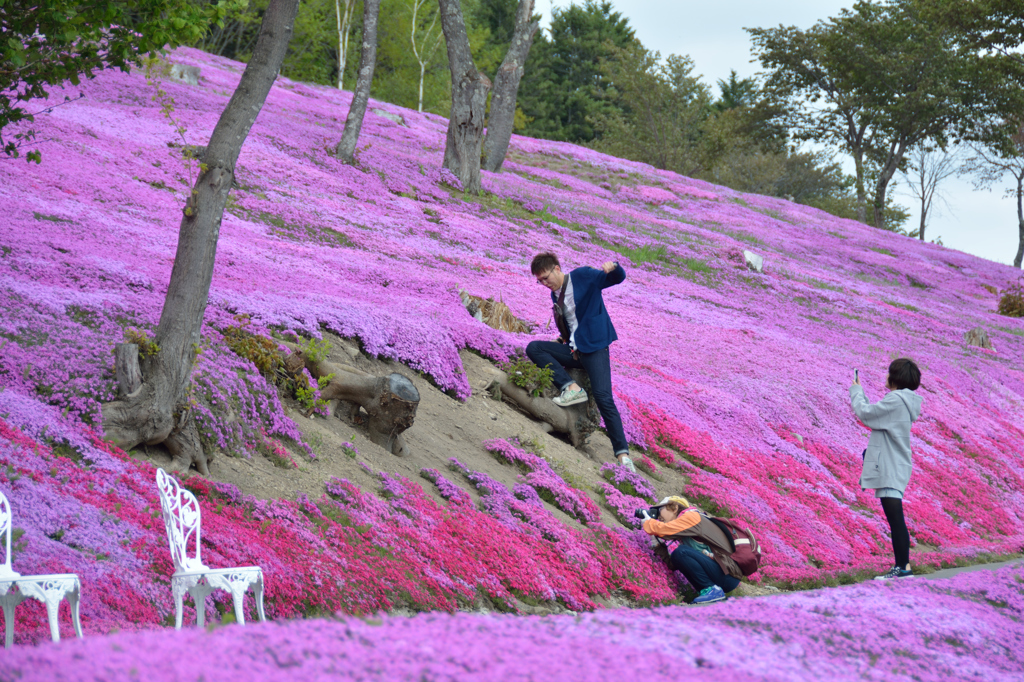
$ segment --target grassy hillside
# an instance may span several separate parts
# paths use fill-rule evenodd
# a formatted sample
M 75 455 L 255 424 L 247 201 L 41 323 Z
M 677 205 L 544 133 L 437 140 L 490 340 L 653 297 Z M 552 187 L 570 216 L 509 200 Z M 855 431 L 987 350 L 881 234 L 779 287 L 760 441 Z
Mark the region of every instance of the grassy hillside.
M 923 417 L 914 427 L 915 473 L 905 502 L 917 565 L 928 566 L 1017 552 L 1024 546 L 1024 321 L 996 315 L 997 293 L 1016 279 L 1016 270 L 768 197 L 748 195 L 564 144 L 515 137 L 503 173 L 484 175 L 484 196 L 466 198 L 440 168 L 446 120 L 378 103 L 367 115 L 356 166 L 341 164 L 328 153 L 340 135 L 351 94 L 280 79 L 243 149 L 221 236 L 195 385 L 205 443 L 228 454 L 281 453 L 300 461 L 311 453 L 273 386 L 225 345 L 221 331 L 246 314 L 255 332 L 319 337 L 323 330 L 358 340 L 365 354 L 406 364 L 457 400 L 475 400 L 459 350 L 468 349 L 494 360 L 506 359 L 533 338 L 550 338 L 548 297 L 527 272 L 533 253 L 554 249 L 568 268 L 618 259 L 629 278 L 604 296 L 620 338 L 612 348 L 614 384 L 630 442 L 653 461 L 657 476 L 709 508 L 744 519 L 760 534 L 767 552 L 761 578 L 785 584 L 874 569 L 891 563 L 887 529 L 872 495 L 856 486 L 867 432 L 852 418 L 847 391 L 856 367 L 872 401 L 882 397 L 888 361 L 909 355 L 923 367 Z M 16 559 L 20 571 L 77 570 L 93 580 L 82 607 L 95 632 L 165 621 L 166 558 L 149 467 L 99 442 L 99 404 L 115 394 L 111 350 L 129 328 L 151 330 L 160 315 L 188 181 L 180 145 L 203 145 L 240 76 L 240 64 L 181 49 L 171 59 L 202 69 L 198 87 L 165 82 L 184 140 L 161 111 L 143 74 L 106 73 L 81 87 L 87 96 L 44 117 L 43 165 L 0 164 L 0 345 L 0 487 L 12 500 L 20 529 Z M 528 481 L 516 490 L 438 458 L 429 495 L 386 463 L 379 467 L 384 500 L 345 481 L 328 481 L 323 499 L 259 501 L 232 487 L 190 478 L 208 511 L 204 536 L 218 560 L 264 565 L 275 615 L 469 606 L 480 597 L 507 609 L 541 600 L 586 609 L 609 594 L 648 604 L 673 601 L 679 584 L 652 559 L 635 531 L 576 512 L 568 527 Z M 458 289 L 502 300 L 535 328 L 535 336 L 497 331 L 474 320 L 460 304 Z M 504 533 L 527 561 L 471 563 L 489 537 Z M 963 334 L 978 326 L 989 332 L 993 350 L 964 345 Z M 594 500 L 550 472 L 554 492 Z M 744 267 L 744 248 L 766 258 L 763 275 Z M 115 582 L 134 597 L 101 598 Z M 464 499 L 468 490 L 487 499 L 481 511 Z M 611 507 L 635 503 L 606 493 Z M 24 628 L 39 627 L 27 605 Z M 430 429 L 429 414 L 415 428 Z

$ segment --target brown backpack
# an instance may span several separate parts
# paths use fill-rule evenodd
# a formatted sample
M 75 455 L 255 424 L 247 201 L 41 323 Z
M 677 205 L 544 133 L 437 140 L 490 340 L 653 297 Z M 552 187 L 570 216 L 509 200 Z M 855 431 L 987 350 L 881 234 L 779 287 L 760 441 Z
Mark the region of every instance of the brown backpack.
M 749 576 L 758 570 L 762 555 L 759 545 L 753 533 L 747 528 L 739 525 L 731 520 L 717 517 L 701 512 L 707 519 L 711 521 L 723 531 L 733 545 L 731 557 L 739 567 L 744 576 Z

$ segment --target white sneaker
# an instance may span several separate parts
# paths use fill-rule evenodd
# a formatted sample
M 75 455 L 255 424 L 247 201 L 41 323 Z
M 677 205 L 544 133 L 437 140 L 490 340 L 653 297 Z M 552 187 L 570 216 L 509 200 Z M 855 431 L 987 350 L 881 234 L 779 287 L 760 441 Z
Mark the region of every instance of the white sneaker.
M 584 389 L 580 388 L 573 390 L 568 387 L 566 387 L 559 396 L 554 397 L 552 402 L 561 407 L 566 407 L 588 401 L 588 397 Z
M 637 470 L 631 459 L 628 455 L 623 454 L 619 456 L 619 460 L 621 465 L 633 474 L 637 474 Z

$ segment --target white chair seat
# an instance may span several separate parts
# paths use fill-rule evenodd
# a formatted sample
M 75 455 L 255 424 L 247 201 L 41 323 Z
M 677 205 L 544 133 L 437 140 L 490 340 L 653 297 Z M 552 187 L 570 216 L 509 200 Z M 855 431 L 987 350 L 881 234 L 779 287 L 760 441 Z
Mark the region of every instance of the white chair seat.
M 244 625 L 243 597 L 250 584 L 253 588 L 259 620 L 265 621 L 263 594 L 263 576 L 261 567 L 255 566 L 221 569 L 201 569 L 175 572 L 171 577 L 172 592 L 175 602 L 175 628 L 180 629 L 182 622 L 183 596 L 188 591 L 194 602 L 197 614 L 197 626 L 202 627 L 205 623 L 205 597 L 218 589 L 231 592 L 236 622 Z
M 4 614 L 6 634 L 5 639 L 5 648 L 10 648 L 13 643 L 15 621 L 14 614 L 16 606 L 28 599 L 36 599 L 46 605 L 52 641 L 60 642 L 58 615 L 61 600 L 66 598 L 71 608 L 72 621 L 77 637 L 82 637 L 79 609 L 81 586 L 79 578 L 76 574 L 22 575 L 12 569 L 11 535 L 13 514 L 7 497 L 0 492 L 0 533 L 3 537 L 4 560 L 0 565 L 0 605 Z
M 35 599 L 45 604 L 52 638 L 55 643 L 60 641 L 58 613 L 60 602 L 66 598 L 70 606 L 73 626 L 77 637 L 83 638 L 80 620 L 79 607 L 81 588 L 79 577 L 75 574 L 50 574 L 48 575 L 6 576 L 0 579 L 0 603 L 5 617 L 5 647 L 9 649 L 13 645 L 15 614 L 15 607 L 27 599 Z
M 264 577 L 260 567 L 254 566 L 212 569 L 203 564 L 201 557 L 201 510 L 195 497 L 164 471 L 158 468 L 156 478 L 170 551 L 176 569 L 171 578 L 172 593 L 175 603 L 175 628 L 180 630 L 182 623 L 183 600 L 186 592 L 192 597 L 196 610 L 198 626 L 203 627 L 205 620 L 205 598 L 217 589 L 231 592 L 236 622 L 244 626 L 243 598 L 246 591 L 251 586 L 255 596 L 257 613 L 260 621 L 265 621 L 264 604 Z M 190 555 L 189 545 L 194 546 L 194 555 Z

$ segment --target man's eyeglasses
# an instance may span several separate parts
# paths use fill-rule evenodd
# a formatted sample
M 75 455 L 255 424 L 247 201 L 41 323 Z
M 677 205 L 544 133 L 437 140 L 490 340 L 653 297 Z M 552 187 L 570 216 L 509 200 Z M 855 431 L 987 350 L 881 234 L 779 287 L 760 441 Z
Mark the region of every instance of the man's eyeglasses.
M 548 282 L 554 272 L 550 271 L 546 273 L 537 277 L 537 282 L 547 287 Z

